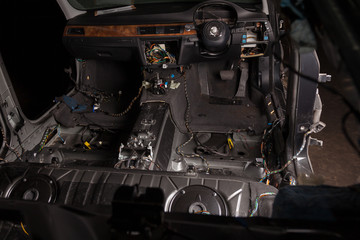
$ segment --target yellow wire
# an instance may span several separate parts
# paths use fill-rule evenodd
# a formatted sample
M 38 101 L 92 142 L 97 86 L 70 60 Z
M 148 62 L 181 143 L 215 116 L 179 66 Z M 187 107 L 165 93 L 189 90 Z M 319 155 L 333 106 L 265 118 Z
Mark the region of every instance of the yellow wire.
M 235 146 L 234 145 L 230 137 L 228 139 L 228 143 L 229 149 L 231 149 Z
M 24 231 L 25 234 L 29 236 L 28 232 L 26 231 L 22 222 L 21 221 L 21 226 L 23 231 Z

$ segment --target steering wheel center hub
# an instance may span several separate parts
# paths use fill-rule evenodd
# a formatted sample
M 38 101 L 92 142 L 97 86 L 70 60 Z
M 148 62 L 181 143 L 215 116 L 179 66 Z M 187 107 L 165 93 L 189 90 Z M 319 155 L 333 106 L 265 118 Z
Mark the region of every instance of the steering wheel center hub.
M 219 21 L 211 21 L 204 24 L 202 32 L 202 39 L 204 47 L 209 51 L 214 53 L 221 52 L 226 48 L 230 37 L 230 32 L 229 28 L 226 23 Z
M 213 35 L 211 36 L 217 37 L 221 36 L 221 34 L 220 29 L 216 26 L 212 26 L 214 27 L 211 27 L 210 31 L 210 35 Z

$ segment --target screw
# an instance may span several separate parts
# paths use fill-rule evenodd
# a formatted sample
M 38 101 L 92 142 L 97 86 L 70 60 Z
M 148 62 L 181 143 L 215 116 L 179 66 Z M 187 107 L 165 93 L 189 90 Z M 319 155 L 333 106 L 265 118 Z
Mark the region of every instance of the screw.
M 300 130 L 303 131 L 307 130 L 306 129 L 306 127 L 304 126 L 300 126 Z

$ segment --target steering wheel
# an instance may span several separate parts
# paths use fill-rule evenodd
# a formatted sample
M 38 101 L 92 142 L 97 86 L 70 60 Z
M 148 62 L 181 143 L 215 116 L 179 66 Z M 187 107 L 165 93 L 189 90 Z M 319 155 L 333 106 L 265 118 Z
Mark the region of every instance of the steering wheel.
M 215 18 L 214 20 L 212 17 L 210 21 L 203 20 L 205 21 L 197 25 L 196 18 L 201 10 L 202 12 L 204 8 L 212 6 L 219 6 L 228 8 L 232 11 L 236 12 L 232 3 L 225 1 L 206 1 L 206 2 L 199 4 L 196 9 L 194 13 L 194 19 L 193 17 L 194 25 L 198 31 L 201 42 L 203 47 L 208 53 L 212 55 L 216 55 L 225 52 L 230 42 L 231 34 L 230 29 L 227 23 L 226 23 L 219 17 L 214 14 L 212 14 Z

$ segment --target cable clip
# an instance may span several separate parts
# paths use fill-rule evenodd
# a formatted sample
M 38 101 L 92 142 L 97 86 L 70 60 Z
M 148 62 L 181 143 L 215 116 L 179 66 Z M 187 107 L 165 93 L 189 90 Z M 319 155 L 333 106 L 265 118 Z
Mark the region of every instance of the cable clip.
M 229 136 L 227 140 L 229 148 L 230 149 L 234 148 L 234 145 L 231 138 Z
M 91 146 L 89 142 L 85 141 L 84 144 L 89 150 L 91 150 Z

